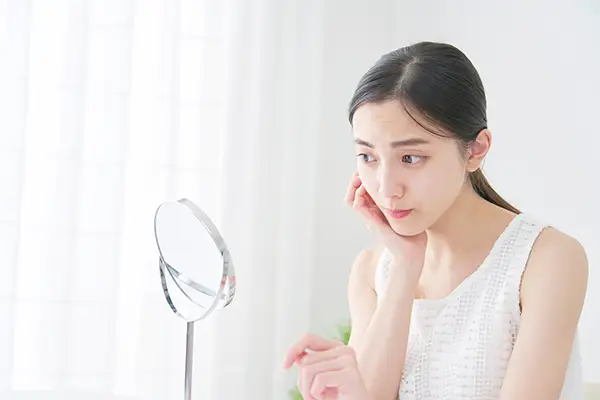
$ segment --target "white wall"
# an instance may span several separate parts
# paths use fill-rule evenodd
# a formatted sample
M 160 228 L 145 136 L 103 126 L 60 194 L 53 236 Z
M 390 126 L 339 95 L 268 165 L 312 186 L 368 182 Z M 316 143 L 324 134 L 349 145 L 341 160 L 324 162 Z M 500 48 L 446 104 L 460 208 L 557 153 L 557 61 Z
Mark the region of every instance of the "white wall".
M 600 348 L 593 338 L 600 338 L 600 250 L 595 246 L 600 229 L 600 168 L 595 160 L 600 142 L 600 134 L 596 118 L 600 104 L 600 3 L 592 1 L 545 1 L 539 0 L 499 2 L 429 0 L 416 2 L 368 1 L 327 2 L 324 52 L 328 60 L 323 77 L 323 108 L 318 185 L 320 196 L 317 212 L 317 262 L 314 279 L 315 293 L 312 303 L 312 326 L 315 331 L 330 333 L 332 323 L 347 318 L 346 287 L 348 270 L 357 251 L 369 241 L 360 223 L 342 204 L 345 186 L 354 164 L 350 132 L 345 117 L 346 106 L 358 78 L 381 53 L 420 40 L 446 41 L 461 47 L 473 61 L 481 74 L 488 93 L 490 127 L 494 135 L 494 144 L 485 168 L 497 190 L 524 211 L 539 217 L 579 239 L 587 249 L 590 263 L 590 277 L 587 301 L 580 327 L 583 350 L 585 379 L 600 382 Z

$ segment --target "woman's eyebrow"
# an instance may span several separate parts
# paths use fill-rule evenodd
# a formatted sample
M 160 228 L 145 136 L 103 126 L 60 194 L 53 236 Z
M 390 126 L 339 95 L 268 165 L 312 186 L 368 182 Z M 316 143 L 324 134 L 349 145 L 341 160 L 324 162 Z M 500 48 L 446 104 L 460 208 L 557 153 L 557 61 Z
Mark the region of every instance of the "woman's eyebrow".
M 390 147 L 394 148 L 410 146 L 429 144 L 430 142 L 425 139 L 419 138 L 411 138 L 407 139 L 396 141 L 390 143 Z M 374 145 L 366 141 L 359 138 L 355 138 L 355 143 L 367 147 L 372 148 L 376 147 Z

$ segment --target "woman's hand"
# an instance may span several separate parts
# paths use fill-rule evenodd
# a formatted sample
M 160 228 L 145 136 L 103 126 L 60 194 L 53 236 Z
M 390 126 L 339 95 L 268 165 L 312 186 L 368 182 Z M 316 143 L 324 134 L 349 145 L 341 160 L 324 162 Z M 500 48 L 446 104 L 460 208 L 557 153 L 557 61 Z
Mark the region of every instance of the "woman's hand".
M 379 235 L 384 245 L 391 253 L 396 263 L 401 265 L 404 270 L 410 274 L 412 278 L 418 279 L 421 273 L 424 261 L 425 252 L 427 241 L 427 236 L 425 232 L 414 236 L 403 236 L 396 233 L 390 225 L 384 214 L 366 190 L 357 172 L 355 172 L 349 185 L 346 196 L 346 203 L 360 214 L 365 219 L 368 229 Z
M 298 387 L 305 400 L 335 400 L 339 399 L 350 400 L 371 400 L 368 394 L 357 366 L 356 356 L 353 349 L 336 340 L 327 339 L 316 335 L 308 334 L 291 346 L 286 355 L 283 368 L 288 369 L 294 364 L 298 365 L 300 371 L 298 377 Z

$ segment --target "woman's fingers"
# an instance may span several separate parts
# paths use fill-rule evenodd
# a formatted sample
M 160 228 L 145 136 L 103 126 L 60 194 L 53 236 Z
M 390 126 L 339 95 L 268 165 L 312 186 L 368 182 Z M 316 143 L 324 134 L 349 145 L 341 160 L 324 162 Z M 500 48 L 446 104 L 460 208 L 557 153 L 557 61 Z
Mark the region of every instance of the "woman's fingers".
M 375 227 L 381 229 L 385 232 L 392 231 L 382 211 L 372 198 L 362 183 L 362 181 L 357 172 L 355 172 L 352 177 L 348 187 L 345 199 L 346 203 L 355 210 L 362 214 L 362 215 L 367 221 L 367 226 L 371 231 L 375 225 Z
M 297 363 L 302 367 L 307 366 L 321 362 L 339 357 L 347 354 L 351 352 L 348 347 L 344 346 L 342 342 L 340 342 L 340 345 L 327 350 L 308 353 Z
M 356 192 L 355 201 L 353 207 L 359 212 L 360 212 L 367 221 L 367 227 L 371 230 L 375 228 L 386 232 L 391 229 L 383 213 L 362 185 Z
M 356 379 L 355 374 L 352 369 L 346 368 L 341 369 L 325 371 L 318 374 L 314 377 L 309 393 L 313 398 L 329 400 L 330 399 L 338 399 L 340 394 L 343 394 L 343 388 L 346 386 L 354 385 L 353 379 L 354 381 Z
M 355 172 L 348 187 L 345 200 L 348 205 L 360 213 L 366 218 L 368 222 L 383 223 L 387 224 L 384 215 L 369 194 L 366 189 L 357 173 Z
M 326 374 L 332 371 L 336 371 L 344 369 L 357 369 L 356 355 L 353 349 L 347 346 L 342 345 L 329 350 L 309 354 L 300 364 L 301 369 L 299 379 L 299 387 L 305 399 L 310 399 L 315 398 L 319 399 L 323 398 L 323 392 L 326 390 L 327 386 L 320 387 L 318 391 L 314 391 L 315 381 L 321 374 Z
M 368 194 L 365 187 L 361 184 L 356 190 L 355 192 L 354 199 L 352 206 L 355 210 L 362 212 L 367 204 L 367 199 Z
M 304 351 L 297 357 L 296 358 L 295 362 L 298 363 L 302 363 L 304 359 L 308 354 L 306 351 Z M 303 384 L 302 375 L 298 373 L 297 386 L 299 388 L 303 387 Z
M 356 355 L 354 349 L 344 344 L 340 341 L 311 334 L 307 334 L 290 348 L 284 360 L 284 366 L 288 368 L 295 363 L 300 367 L 297 384 L 300 392 L 305 400 L 338 400 L 340 395 L 346 395 L 348 400 L 365 399 L 368 395 L 358 369 Z
M 284 359 L 283 366 L 286 369 L 290 368 L 298 359 L 300 357 L 304 358 L 308 355 L 306 350 L 319 351 L 324 351 L 343 345 L 338 341 L 324 338 L 320 336 L 312 334 L 306 334 L 304 337 L 290 347 Z
M 317 363 L 309 365 L 303 365 L 301 368 L 299 380 L 299 390 L 305 399 L 320 398 L 321 396 L 321 392 L 325 389 L 324 387 L 318 392 L 313 391 L 313 383 L 316 378 L 320 374 L 343 369 L 353 364 L 348 355 L 338 357 L 321 361 Z
M 384 217 L 380 209 L 367 191 L 363 184 L 356 191 L 353 207 L 358 211 L 365 213 L 366 211 L 366 216 L 370 217 L 373 216 L 379 216 Z
M 348 186 L 345 198 L 345 201 L 347 205 L 352 206 L 352 205 L 354 201 L 356 191 L 361 185 L 361 180 L 356 171 L 352 176 L 352 177 Z
M 353 208 L 362 215 L 365 219 L 366 224 L 368 229 L 371 230 L 376 226 L 376 221 L 373 220 L 373 213 L 371 205 L 368 203 L 372 200 L 368 194 L 365 187 L 362 185 L 356 190 L 356 194 L 354 199 Z

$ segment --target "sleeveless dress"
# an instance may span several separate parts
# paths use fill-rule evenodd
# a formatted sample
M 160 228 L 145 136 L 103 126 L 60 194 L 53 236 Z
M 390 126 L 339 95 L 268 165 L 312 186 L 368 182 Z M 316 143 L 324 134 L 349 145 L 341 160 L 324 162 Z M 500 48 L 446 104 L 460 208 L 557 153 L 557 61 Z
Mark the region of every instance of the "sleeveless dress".
M 399 396 L 400 400 L 457 400 L 461 399 L 478 400 L 498 399 L 510 358 L 520 326 L 520 282 L 532 247 L 539 234 L 546 226 L 523 214 L 518 214 L 509 224 L 494 244 L 491 251 L 478 269 L 469 276 L 447 297 L 440 299 L 414 299 L 404 370 L 402 377 Z M 583 400 L 583 384 L 578 340 L 576 336 L 560 400 Z M 384 250 L 377 266 L 375 274 L 375 289 L 380 300 L 391 256 Z

